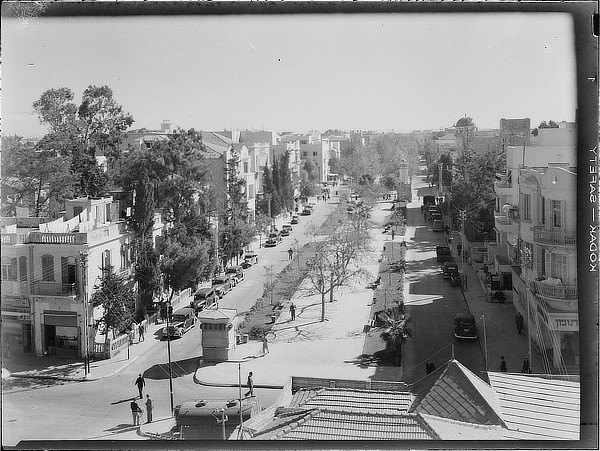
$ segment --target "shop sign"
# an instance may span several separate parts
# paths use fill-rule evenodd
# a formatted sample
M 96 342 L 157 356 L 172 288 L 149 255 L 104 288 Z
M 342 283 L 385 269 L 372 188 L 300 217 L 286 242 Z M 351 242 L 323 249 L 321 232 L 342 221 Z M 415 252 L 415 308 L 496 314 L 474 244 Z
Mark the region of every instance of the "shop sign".
M 2 300 L 2 306 L 6 308 L 26 309 L 29 310 L 30 306 L 29 299 L 23 298 L 11 298 L 7 297 Z
M 547 323 L 550 329 L 556 331 L 579 331 L 579 326 L 578 317 L 577 313 L 547 313 Z

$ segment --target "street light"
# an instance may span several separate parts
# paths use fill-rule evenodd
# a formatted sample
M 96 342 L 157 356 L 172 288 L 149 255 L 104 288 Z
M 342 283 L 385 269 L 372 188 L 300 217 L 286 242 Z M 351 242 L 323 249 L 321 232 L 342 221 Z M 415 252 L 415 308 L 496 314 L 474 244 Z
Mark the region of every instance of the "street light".
M 173 392 L 172 370 L 171 359 L 170 333 L 169 326 L 170 319 L 171 313 L 171 302 L 169 299 L 166 303 L 167 311 L 166 319 L 167 319 L 166 331 L 167 335 L 168 360 L 169 375 L 170 399 L 171 415 L 173 416 L 174 409 Z

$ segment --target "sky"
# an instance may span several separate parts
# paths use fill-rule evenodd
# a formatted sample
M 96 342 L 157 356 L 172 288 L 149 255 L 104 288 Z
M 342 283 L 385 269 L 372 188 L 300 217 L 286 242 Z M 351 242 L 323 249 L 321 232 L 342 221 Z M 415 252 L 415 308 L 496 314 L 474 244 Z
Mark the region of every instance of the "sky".
M 531 118 L 532 128 L 543 120 L 574 121 L 576 105 L 576 80 L 572 18 L 565 14 L 532 13 L 382 14 L 170 16 L 106 17 L 48 17 L 21 21 L 16 18 L 2 17 L 2 134 L 41 137 L 47 130 L 34 114 L 32 105 L 47 89 L 69 87 L 79 105 L 83 91 L 90 85 L 111 87 L 116 101 L 135 118 L 134 128 L 158 129 L 165 118 L 177 128 L 203 130 L 263 130 L 303 132 L 326 129 L 404 131 L 450 127 L 463 115 L 471 116 L 479 129 L 499 128 L 500 118 Z

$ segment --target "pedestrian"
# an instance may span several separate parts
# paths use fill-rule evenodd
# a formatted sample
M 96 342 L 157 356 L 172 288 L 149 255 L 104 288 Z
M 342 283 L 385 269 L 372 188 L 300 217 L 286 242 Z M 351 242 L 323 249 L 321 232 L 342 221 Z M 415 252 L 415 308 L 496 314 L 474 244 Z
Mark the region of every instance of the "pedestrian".
M 295 312 L 296 308 L 294 304 L 292 302 L 290 306 L 290 310 L 291 320 L 294 321 L 295 319 Z
M 146 404 L 145 402 L 146 407 L 147 419 L 147 423 L 151 423 L 152 422 L 152 418 L 153 402 L 149 396 L 149 394 L 147 394 L 146 397 Z
M 504 356 L 501 356 L 500 371 L 503 372 L 507 372 L 507 367 L 506 362 Z
M 391 232 L 392 242 L 394 239 L 395 235 L 395 231 L 393 228 Z
M 487 278 L 487 277 L 489 273 L 489 269 L 486 263 L 484 263 L 482 269 L 483 272 L 486 278 Z
M 516 316 L 516 326 L 519 334 L 521 334 L 521 332 L 523 329 L 524 319 L 523 315 L 519 312 L 518 313 Z
M 253 394 L 254 383 L 253 382 L 253 373 L 251 372 L 249 372 L 247 380 L 247 386 L 249 390 L 249 391 L 245 393 L 245 397 L 251 396 L 251 397 L 255 396 Z
M 460 257 L 462 249 L 462 244 L 459 242 L 456 246 L 457 252 Z
M 133 401 L 130 404 L 131 411 L 132 413 L 133 425 L 135 426 L 139 426 L 140 424 L 139 422 L 142 411 L 141 409 L 135 400 L 131 400 Z
M 143 324 L 140 324 L 138 329 L 139 337 L 138 343 L 144 341 L 144 328 Z
M 169 321 L 170 320 L 171 320 L 172 315 L 173 313 L 173 309 L 172 305 L 169 304 L 168 307 L 167 312 Z
M 328 202 L 330 199 L 330 195 L 328 192 L 327 197 Z
M 144 317 L 145 317 L 144 330 L 144 332 L 146 332 L 149 324 L 149 320 L 150 318 L 148 313 L 146 313 Z
M 269 353 L 268 344 L 268 342 L 266 334 L 263 337 L 263 344 L 262 351 L 263 355 L 265 355 Z
M 134 384 L 137 385 L 139 393 L 139 398 L 142 399 L 143 399 L 143 389 L 145 385 L 145 381 L 141 374 L 140 373 Z
M 445 228 L 445 232 L 448 237 L 450 234 L 450 230 L 448 225 L 446 225 Z
M 428 375 L 434 371 L 435 371 L 435 367 L 434 363 L 430 360 L 427 360 L 426 367 L 426 371 Z
M 290 247 L 288 251 L 288 255 L 290 262 L 293 258 L 293 249 Z
M 527 355 L 524 359 L 523 366 L 521 372 L 522 373 L 531 374 L 532 372 L 530 365 L 530 363 L 528 358 Z

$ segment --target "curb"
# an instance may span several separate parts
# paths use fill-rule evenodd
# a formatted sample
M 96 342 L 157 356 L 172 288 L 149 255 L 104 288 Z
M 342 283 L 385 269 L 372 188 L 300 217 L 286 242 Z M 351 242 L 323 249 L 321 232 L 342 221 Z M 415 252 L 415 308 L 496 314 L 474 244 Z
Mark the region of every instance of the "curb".
M 204 386 L 217 387 L 239 387 L 239 383 L 217 383 L 202 381 L 196 377 L 197 373 L 202 367 L 198 367 L 198 369 L 194 372 L 193 379 L 194 383 Z M 255 384 L 253 388 L 272 389 L 283 389 L 284 385 Z M 229 363 L 244 362 L 242 361 L 228 361 L 221 363 Z

